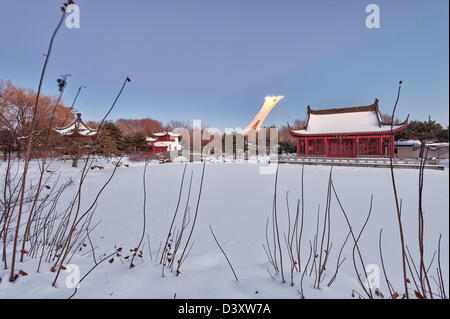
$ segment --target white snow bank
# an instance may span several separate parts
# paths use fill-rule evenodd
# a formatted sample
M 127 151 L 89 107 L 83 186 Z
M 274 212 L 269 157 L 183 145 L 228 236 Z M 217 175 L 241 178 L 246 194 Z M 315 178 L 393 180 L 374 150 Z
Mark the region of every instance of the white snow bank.
M 118 258 L 112 263 L 106 262 L 97 267 L 82 283 L 76 298 L 173 298 L 174 294 L 179 298 L 298 298 L 300 276 L 295 274 L 295 287 L 282 283 L 279 276 L 272 280 L 267 271 L 272 271 L 262 246 L 265 241 L 265 221 L 271 216 L 275 175 L 259 175 L 259 164 L 207 164 L 205 170 L 204 188 L 199 208 L 197 224 L 192 239 L 195 243 L 181 270 L 181 277 L 166 271 L 165 278 L 161 277 L 161 266 L 154 261 L 160 244 L 165 239 L 177 202 L 180 181 L 184 165 L 171 164 L 147 166 L 147 228 L 153 260 L 150 259 L 149 246 L 146 235 L 143 260 L 137 260 L 135 268 L 129 269 L 127 260 Z M 380 265 L 378 242 L 379 231 L 383 227 L 383 253 L 389 280 L 401 294 L 402 274 L 399 236 L 389 169 L 334 167 L 333 181 L 354 228 L 359 231 L 368 213 L 370 196 L 374 196 L 372 216 L 359 243 L 366 264 Z M 130 163 L 129 167 L 121 166 L 100 198 L 92 223 L 102 222 L 90 234 L 98 258 L 113 251 L 115 246 L 128 250 L 136 246 L 141 236 L 143 193 L 142 185 L 143 163 Z M 449 169 L 443 171 L 426 170 L 423 202 L 425 218 L 425 256 L 428 264 L 437 248 L 438 236 L 442 234 L 441 261 L 444 278 L 448 290 L 449 270 Z M 29 273 L 12 284 L 8 282 L 8 271 L 1 269 L 0 298 L 66 298 L 74 292 L 64 286 L 69 273 L 62 273 L 57 289 L 50 287 L 54 274 L 50 272 L 51 264 L 43 263 L 40 274 L 36 274 L 37 261 L 28 259 L 17 267 Z M 304 177 L 305 214 L 302 247 L 302 263 L 306 263 L 309 251 L 309 242 L 314 240 L 318 206 L 322 217 L 326 199 L 327 183 L 330 167 L 318 166 L 305 166 Z M 417 262 L 417 170 L 402 169 L 395 172 L 402 209 L 406 241 Z M 304 289 L 306 298 L 351 298 L 352 288 L 360 292 L 352 262 L 352 245 L 347 244 L 341 256 L 346 258 L 333 285 L 329 289 L 325 283 L 320 291 L 313 288 L 314 277 L 305 276 Z M 300 195 L 301 165 L 281 165 L 279 170 L 277 206 L 281 236 L 287 231 L 286 195 L 293 216 Z M 349 231 L 345 220 L 334 199 L 331 205 L 331 239 L 333 244 L 328 263 L 324 283 L 328 282 L 335 270 L 339 250 Z M 113 164 L 99 159 L 105 166 L 104 170 L 90 171 L 86 179 L 83 195 L 83 208 L 88 207 L 96 193 L 110 175 Z M 185 188 L 192 170 L 193 174 L 192 192 L 189 204 L 192 215 L 195 208 L 202 166 L 202 163 L 188 163 Z M 83 276 L 93 265 L 92 253 L 87 247 L 75 255 L 71 263 L 78 265 Z M 72 169 L 68 162 L 53 162 L 53 168 L 62 173 L 63 178 L 79 178 L 80 169 Z M 210 224 L 240 278 L 236 283 L 227 263 L 214 241 L 209 230 Z M 284 259 L 285 275 L 289 278 L 289 258 L 285 252 Z M 62 199 L 66 204 L 76 190 L 75 185 Z M 387 296 L 386 284 L 381 276 L 381 291 Z M 187 195 L 184 191 L 181 203 L 184 208 Z M 32 167 L 32 176 L 37 177 L 37 169 Z

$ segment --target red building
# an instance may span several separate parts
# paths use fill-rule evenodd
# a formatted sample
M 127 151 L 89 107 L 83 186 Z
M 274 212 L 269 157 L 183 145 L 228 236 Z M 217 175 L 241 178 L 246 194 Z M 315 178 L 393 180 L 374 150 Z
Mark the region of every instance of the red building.
M 378 99 L 376 99 L 372 105 L 364 106 L 316 110 L 312 110 L 308 105 L 307 110 L 307 122 L 305 126 L 297 129 L 289 127 L 290 134 L 297 138 L 297 156 L 351 157 L 364 156 L 389 156 L 394 153 L 394 138 L 395 134 L 407 128 L 408 118 L 402 123 L 393 125 L 393 129 L 391 132 L 391 123 L 382 122 L 378 105 Z
M 169 132 L 162 132 L 158 133 L 154 133 L 152 137 L 147 137 L 146 140 L 148 144 L 148 153 L 160 153 L 170 151 L 176 151 L 181 150 L 181 145 L 179 142 L 181 135 Z

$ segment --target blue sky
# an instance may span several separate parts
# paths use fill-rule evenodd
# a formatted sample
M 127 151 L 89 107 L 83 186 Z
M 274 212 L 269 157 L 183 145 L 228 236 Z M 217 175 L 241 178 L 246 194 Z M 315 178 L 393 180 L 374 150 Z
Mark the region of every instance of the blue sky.
M 71 74 L 65 97 L 66 104 L 70 104 L 79 86 L 86 85 L 87 89 L 82 92 L 77 107 L 85 119 L 99 120 L 106 111 L 126 75 L 132 79 L 110 119 L 150 117 L 162 121 L 199 119 L 208 125 L 223 129 L 227 127 L 245 127 L 257 112 L 267 94 L 285 95 L 264 123 L 280 125 L 306 116 L 306 105 L 316 108 L 368 105 L 377 97 L 382 111 L 391 113 L 399 80 L 403 80 L 404 85 L 397 115 L 402 119 L 409 113 L 412 119 L 425 119 L 429 116 L 448 126 L 449 102 L 448 0 L 423 1 L 401 0 L 378 1 L 368 0 L 329 1 L 199 0 L 94 1 L 78 0 L 81 12 L 81 29 L 62 28 L 57 37 L 43 90 L 47 94 L 57 95 L 56 78 L 63 74 Z M 2 0 L 0 6 L 0 79 L 9 79 L 18 85 L 36 89 L 49 38 L 58 20 L 61 1 L 51 0 L 43 1 Z M 380 6 L 381 29 L 367 29 L 365 8 L 371 2 Z

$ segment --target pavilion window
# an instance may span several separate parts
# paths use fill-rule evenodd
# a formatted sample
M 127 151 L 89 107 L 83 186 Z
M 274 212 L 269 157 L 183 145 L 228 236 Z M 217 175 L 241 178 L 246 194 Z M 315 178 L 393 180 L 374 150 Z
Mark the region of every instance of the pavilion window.
M 325 146 L 324 139 L 311 139 L 309 142 L 309 154 L 312 155 L 325 155 Z

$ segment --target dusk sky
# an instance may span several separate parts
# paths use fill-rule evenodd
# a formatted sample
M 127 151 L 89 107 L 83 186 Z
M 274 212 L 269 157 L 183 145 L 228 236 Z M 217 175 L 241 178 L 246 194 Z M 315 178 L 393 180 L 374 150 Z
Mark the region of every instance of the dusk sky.
M 266 120 L 265 125 L 281 125 L 306 116 L 306 105 L 317 108 L 369 105 L 378 97 L 382 112 L 391 113 L 396 94 L 398 80 L 404 82 L 397 115 L 401 120 L 409 113 L 412 119 L 424 120 L 429 116 L 448 126 L 449 110 L 449 21 L 447 0 L 419 1 L 404 0 L 374 1 L 318 1 L 194 0 L 102 1 L 79 0 L 81 29 L 62 28 L 57 36 L 43 89 L 44 94 L 57 95 L 56 78 L 63 74 L 72 74 L 64 98 L 65 105 L 70 105 L 79 86 L 86 85 L 76 106 L 86 120 L 99 120 L 109 107 L 126 76 L 132 79 L 109 119 L 150 117 L 160 121 L 200 119 L 204 123 L 222 130 L 226 127 L 245 127 L 254 117 L 268 94 L 285 95 Z M 0 0 L 0 80 L 13 80 L 16 85 L 36 89 L 49 40 L 60 16 L 59 8 L 63 0 L 40 1 Z M 381 29 L 367 29 L 365 7 L 371 3 L 379 4 Z

